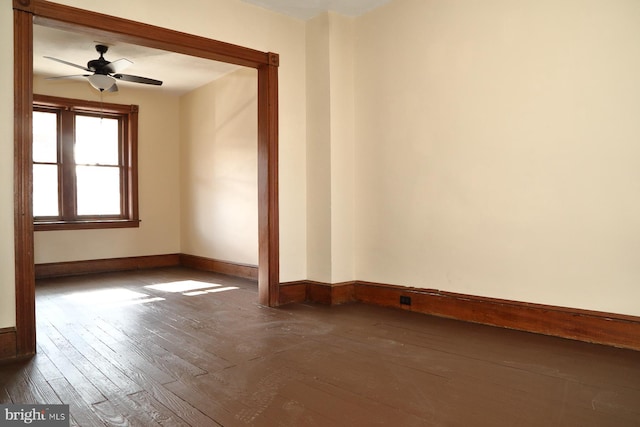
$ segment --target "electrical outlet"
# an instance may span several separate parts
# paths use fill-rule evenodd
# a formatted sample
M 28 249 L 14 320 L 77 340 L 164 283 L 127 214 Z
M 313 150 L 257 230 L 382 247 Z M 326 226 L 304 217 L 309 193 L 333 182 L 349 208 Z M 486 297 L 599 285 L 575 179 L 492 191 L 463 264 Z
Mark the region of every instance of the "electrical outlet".
M 407 296 L 400 296 L 400 304 L 403 305 L 411 305 L 411 297 Z

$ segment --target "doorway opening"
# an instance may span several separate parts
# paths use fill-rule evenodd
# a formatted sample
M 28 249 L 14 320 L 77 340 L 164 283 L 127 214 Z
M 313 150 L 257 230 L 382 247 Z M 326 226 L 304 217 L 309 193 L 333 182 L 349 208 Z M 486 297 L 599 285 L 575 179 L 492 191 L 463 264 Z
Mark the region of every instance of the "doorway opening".
M 34 354 L 36 349 L 35 322 L 35 283 L 33 242 L 32 171 L 31 167 L 33 76 L 33 24 L 41 25 L 75 32 L 106 36 L 114 40 L 257 69 L 258 105 L 258 148 L 257 152 L 258 186 L 258 295 L 261 305 L 278 306 L 279 283 L 278 160 L 278 75 L 279 55 L 260 51 L 133 21 L 51 3 L 44 0 L 14 0 L 14 106 L 15 110 L 14 141 L 14 208 L 16 284 L 16 356 L 22 357 Z

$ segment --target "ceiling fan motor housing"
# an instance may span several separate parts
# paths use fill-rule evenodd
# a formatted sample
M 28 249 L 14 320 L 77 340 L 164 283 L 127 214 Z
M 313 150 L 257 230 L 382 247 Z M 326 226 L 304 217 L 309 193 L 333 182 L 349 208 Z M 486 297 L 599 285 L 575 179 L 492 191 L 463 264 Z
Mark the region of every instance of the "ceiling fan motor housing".
M 100 55 L 99 59 L 92 60 L 87 63 L 87 68 L 96 73 L 106 75 L 113 71 L 108 66 L 111 62 L 104 59 L 103 55 L 108 51 L 108 46 L 99 44 L 95 46 L 96 50 Z

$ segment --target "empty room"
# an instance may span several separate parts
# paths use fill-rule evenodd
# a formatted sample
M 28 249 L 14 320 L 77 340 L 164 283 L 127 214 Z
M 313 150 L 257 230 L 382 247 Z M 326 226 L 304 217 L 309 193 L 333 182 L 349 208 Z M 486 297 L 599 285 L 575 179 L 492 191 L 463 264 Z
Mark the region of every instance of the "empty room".
M 261 0 L 148 0 L 92 3 L 79 0 L 13 0 L 0 7 L 0 316 L 0 420 L 7 425 L 38 424 L 27 416 L 45 414 L 67 425 L 216 425 L 637 426 L 640 422 L 640 112 L 640 3 L 630 0 L 557 1 L 387 0 L 327 1 Z

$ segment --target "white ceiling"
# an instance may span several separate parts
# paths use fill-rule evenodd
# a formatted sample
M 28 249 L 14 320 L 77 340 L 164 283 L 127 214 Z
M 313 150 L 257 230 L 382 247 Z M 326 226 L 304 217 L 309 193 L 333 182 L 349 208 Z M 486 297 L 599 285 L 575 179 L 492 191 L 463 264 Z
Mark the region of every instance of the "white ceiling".
M 309 19 L 324 11 L 331 11 L 348 16 L 359 16 L 373 9 L 391 1 L 392 0 L 242 0 L 242 1 L 294 17 L 305 20 Z
M 34 55 L 33 62 L 34 74 L 48 77 L 83 74 L 82 70 L 44 58 L 50 56 L 85 67 L 89 60 L 97 59 L 99 55 L 95 50 L 95 44 L 107 44 L 110 50 L 105 54 L 105 59 L 112 61 L 125 57 L 134 63 L 122 73 L 151 78 L 163 81 L 162 87 L 118 81 L 118 85 L 121 91 L 131 87 L 161 91 L 177 95 L 181 95 L 210 82 L 238 68 L 238 66 L 180 54 L 123 43 L 103 38 L 97 39 L 88 35 L 69 32 L 42 26 L 34 25 Z M 308 19 L 324 11 L 333 11 L 346 16 L 358 16 L 386 3 L 391 0 L 241 0 L 255 5 L 304 20 Z M 61 80 L 49 80 L 50 84 L 59 84 Z M 78 77 L 79 82 L 85 78 Z
M 128 74 L 164 81 L 161 87 L 120 81 L 116 82 L 121 92 L 129 87 L 159 91 L 176 95 L 181 95 L 210 82 L 238 68 L 238 66 L 176 53 L 128 44 L 102 38 L 98 39 L 87 35 L 69 32 L 42 26 L 34 25 L 34 51 L 33 64 L 34 74 L 47 77 L 86 74 L 83 70 L 44 58 L 45 55 L 86 67 L 88 61 L 99 58 L 95 48 L 96 43 L 109 45 L 109 50 L 105 55 L 105 59 L 112 61 L 122 58 L 128 59 L 134 63 L 122 72 Z M 65 80 L 50 80 L 48 84 L 59 84 Z M 76 77 L 77 81 L 84 81 L 84 77 Z

